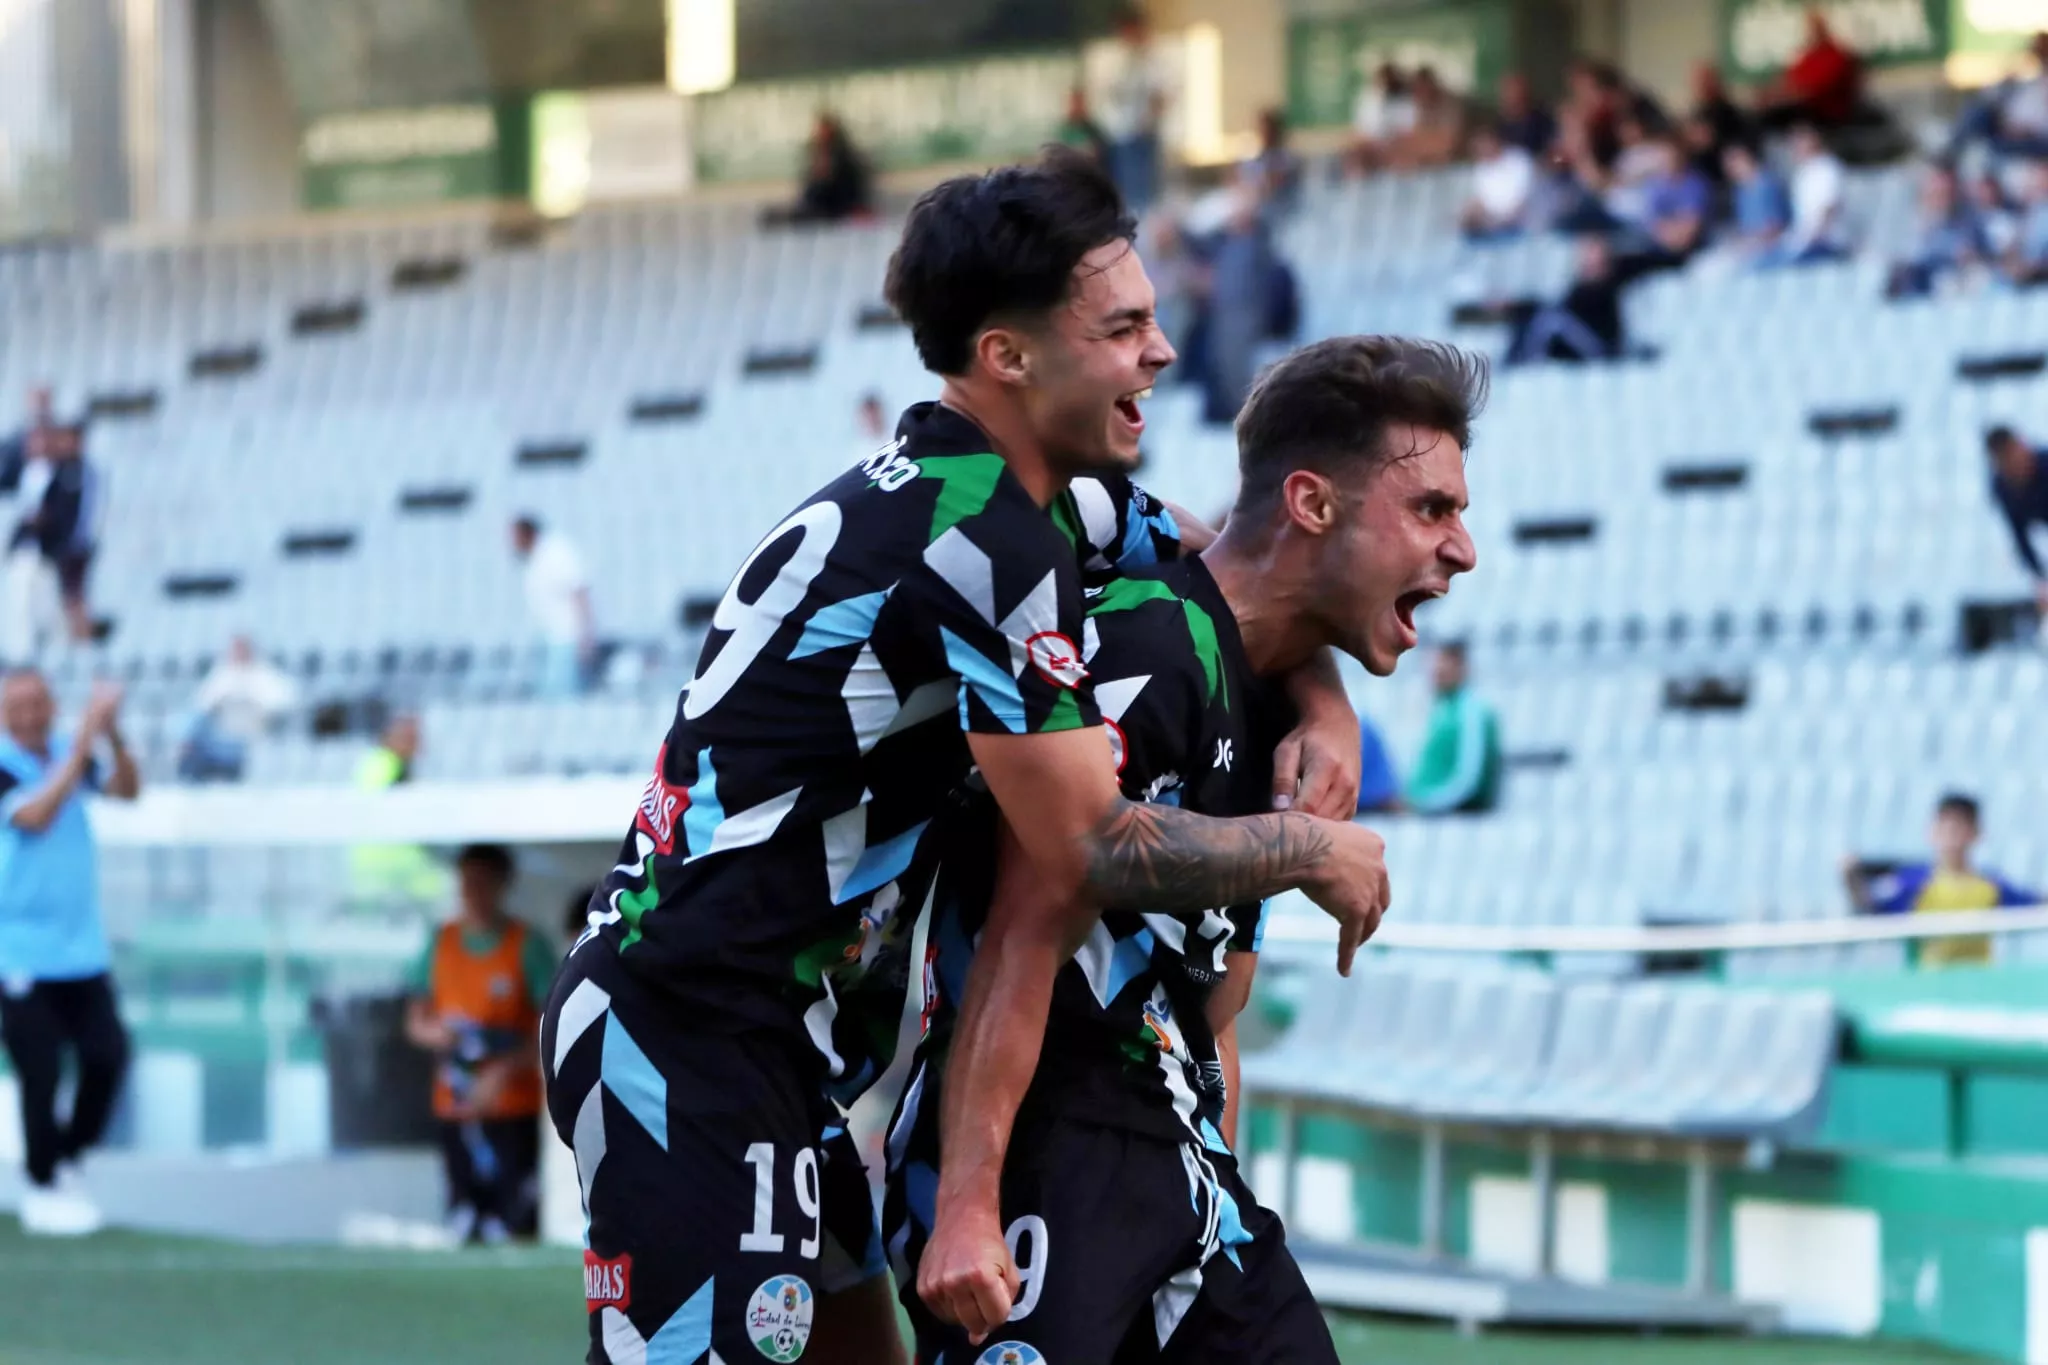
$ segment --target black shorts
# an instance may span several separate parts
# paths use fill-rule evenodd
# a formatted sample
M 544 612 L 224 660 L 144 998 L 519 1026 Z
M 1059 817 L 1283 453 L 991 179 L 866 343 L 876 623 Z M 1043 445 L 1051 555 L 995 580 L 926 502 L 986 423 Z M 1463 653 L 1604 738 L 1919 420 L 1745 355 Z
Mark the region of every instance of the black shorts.
M 695 1362 L 714 1349 L 724 1360 L 796 1361 L 810 1338 L 815 1295 L 834 1293 L 886 1272 L 870 1191 L 855 1146 L 802 1060 L 780 1043 L 707 1034 L 624 972 L 609 944 L 593 938 L 573 951 L 555 982 L 542 1022 L 541 1043 L 550 1119 L 574 1153 L 588 1221 L 584 1270 L 592 1365 L 631 1359 Z
M 903 1302 L 914 1326 L 920 1365 L 1155 1365 L 1336 1365 L 1337 1355 L 1326 1323 L 1286 1245 L 1280 1219 L 1254 1201 L 1229 1153 L 1049 1116 L 1019 1117 L 1002 1183 L 1002 1217 L 1023 1284 L 1008 1322 L 977 1348 L 960 1328 L 938 1322 L 916 1293 L 916 1265 L 928 1235 L 935 1184 L 926 1141 L 893 1148 L 884 1220 Z

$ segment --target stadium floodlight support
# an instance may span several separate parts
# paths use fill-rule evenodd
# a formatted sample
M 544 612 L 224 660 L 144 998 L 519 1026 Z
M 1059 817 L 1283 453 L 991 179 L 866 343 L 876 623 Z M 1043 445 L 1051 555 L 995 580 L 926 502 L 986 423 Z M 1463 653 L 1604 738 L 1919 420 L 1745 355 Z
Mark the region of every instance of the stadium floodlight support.
M 736 0 L 666 0 L 667 24 L 667 77 L 670 88 L 683 95 L 715 93 L 732 85 L 736 76 Z

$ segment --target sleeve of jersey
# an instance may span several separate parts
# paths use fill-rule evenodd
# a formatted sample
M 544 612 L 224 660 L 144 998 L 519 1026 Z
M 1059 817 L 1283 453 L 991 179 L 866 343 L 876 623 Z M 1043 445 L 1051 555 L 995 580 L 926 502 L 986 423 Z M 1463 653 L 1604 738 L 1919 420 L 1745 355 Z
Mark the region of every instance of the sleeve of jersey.
M 919 593 L 947 668 L 957 677 L 961 727 L 968 733 L 1035 734 L 1093 727 L 1101 720 L 1079 643 L 1084 621 L 1079 570 L 1070 547 L 1048 518 L 999 516 L 991 511 L 948 528 L 926 549 Z
M 1116 509 L 1116 538 L 1113 544 L 1104 547 L 1104 555 L 1124 572 L 1180 558 L 1180 531 L 1175 518 L 1165 504 L 1122 475 L 1111 475 L 1101 480 Z
M 1178 781 L 1196 742 L 1199 720 L 1189 670 L 1200 666 L 1192 657 L 1175 602 L 1144 602 L 1128 609 L 1121 604 L 1126 593 L 1114 585 L 1098 595 L 1085 628 L 1084 658 L 1094 680 L 1096 697 L 1116 756 L 1119 785 L 1128 800 L 1179 803 Z

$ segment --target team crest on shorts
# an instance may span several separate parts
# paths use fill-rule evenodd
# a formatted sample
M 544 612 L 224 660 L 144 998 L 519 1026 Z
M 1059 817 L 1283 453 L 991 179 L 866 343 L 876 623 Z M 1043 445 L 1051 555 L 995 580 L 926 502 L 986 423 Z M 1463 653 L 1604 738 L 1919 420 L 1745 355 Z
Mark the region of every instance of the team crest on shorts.
M 754 1293 L 747 1308 L 746 1325 L 749 1338 L 764 1357 L 774 1362 L 794 1362 L 802 1356 L 811 1333 L 813 1314 L 813 1294 L 807 1283 L 799 1277 L 786 1275 L 773 1278 L 763 1283 Z
M 976 1360 L 975 1365 L 1047 1365 L 1046 1358 L 1033 1346 L 1022 1342 L 1010 1341 L 989 1346 Z

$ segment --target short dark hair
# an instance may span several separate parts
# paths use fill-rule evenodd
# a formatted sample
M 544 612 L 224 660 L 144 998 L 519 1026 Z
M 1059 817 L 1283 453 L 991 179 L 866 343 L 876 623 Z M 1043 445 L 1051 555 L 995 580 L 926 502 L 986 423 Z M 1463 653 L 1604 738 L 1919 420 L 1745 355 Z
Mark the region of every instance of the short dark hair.
M 479 842 L 465 845 L 459 851 L 455 860 L 456 866 L 477 865 L 493 870 L 501 881 L 509 882 L 513 879 L 516 869 L 516 862 L 510 849 L 503 844 L 491 842 Z
M 538 535 L 541 529 L 541 524 L 537 517 L 529 512 L 516 515 L 513 521 L 513 527 L 528 534 Z
M 2010 444 L 2019 439 L 2017 433 L 2011 425 L 1999 424 L 1986 429 L 1984 436 L 1986 453 L 1994 456 L 2000 454 Z
M 1067 299 L 1076 265 L 1092 250 L 1117 241 L 1133 242 L 1137 227 L 1114 184 L 1093 159 L 1073 149 L 1052 146 L 1036 162 L 948 180 L 924 194 L 913 208 L 886 274 L 885 299 L 910 329 L 922 362 L 933 373 L 957 377 L 969 368 L 975 335 L 994 318 L 1007 313 L 1044 313 Z
M 1420 451 L 1396 451 L 1389 442 L 1389 428 L 1400 423 L 1444 433 L 1469 451 L 1472 421 L 1486 401 L 1489 374 L 1486 359 L 1448 344 L 1411 338 L 1367 335 L 1333 338 L 1302 347 L 1270 367 L 1255 384 L 1236 421 L 1241 482 L 1237 510 L 1264 511 L 1275 498 L 1288 475 L 1302 469 L 1334 477 L 1341 469 L 1364 474 Z
M 1979 802 L 1970 794 L 1954 791 L 1941 795 L 1936 806 L 1936 816 L 1954 815 L 1964 818 L 1974 827 L 1981 827 L 1981 815 Z

